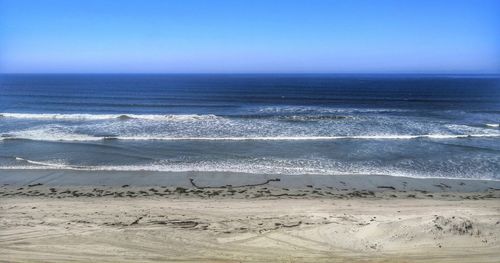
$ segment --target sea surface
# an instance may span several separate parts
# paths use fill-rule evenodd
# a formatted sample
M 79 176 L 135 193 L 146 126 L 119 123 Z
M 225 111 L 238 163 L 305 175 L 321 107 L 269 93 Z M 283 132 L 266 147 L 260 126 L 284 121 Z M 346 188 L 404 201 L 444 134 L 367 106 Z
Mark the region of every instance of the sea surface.
M 61 171 L 68 170 L 109 171 L 224 172 L 252 174 L 329 175 L 351 175 L 355 174 L 486 179 L 500 180 L 500 77 L 469 75 L 242 75 L 72 75 L 35 75 L 14 74 L 0 76 L 0 171 L 32 169 Z

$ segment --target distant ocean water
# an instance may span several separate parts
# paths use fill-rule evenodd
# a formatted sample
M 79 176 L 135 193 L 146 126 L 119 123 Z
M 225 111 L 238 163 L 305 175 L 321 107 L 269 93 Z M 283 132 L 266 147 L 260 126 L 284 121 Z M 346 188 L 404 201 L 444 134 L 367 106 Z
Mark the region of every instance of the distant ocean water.
M 0 171 L 26 169 L 112 171 L 159 171 L 232 172 L 268 174 L 319 174 L 323 175 L 378 174 L 401 176 L 500 179 L 500 77 L 494 76 L 446 75 L 170 75 L 0 75 Z

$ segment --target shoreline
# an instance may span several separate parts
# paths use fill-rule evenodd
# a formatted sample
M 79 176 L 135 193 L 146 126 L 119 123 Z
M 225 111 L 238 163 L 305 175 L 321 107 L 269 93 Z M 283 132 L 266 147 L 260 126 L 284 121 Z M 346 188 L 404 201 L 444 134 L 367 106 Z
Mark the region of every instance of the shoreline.
M 48 186 L 72 186 L 76 187 L 97 186 L 119 187 L 124 185 L 140 187 L 156 186 L 169 187 L 200 188 L 215 188 L 251 186 L 266 186 L 278 188 L 284 187 L 293 189 L 325 187 L 338 190 L 363 190 L 379 192 L 388 189 L 399 191 L 455 192 L 483 192 L 491 190 L 500 190 L 500 180 L 459 178 L 423 178 L 383 175 L 366 175 L 362 174 L 344 175 L 308 175 L 261 174 L 226 172 L 183 172 L 125 171 L 76 171 L 54 170 L 0 170 L 0 186 L 26 186 L 36 184 Z

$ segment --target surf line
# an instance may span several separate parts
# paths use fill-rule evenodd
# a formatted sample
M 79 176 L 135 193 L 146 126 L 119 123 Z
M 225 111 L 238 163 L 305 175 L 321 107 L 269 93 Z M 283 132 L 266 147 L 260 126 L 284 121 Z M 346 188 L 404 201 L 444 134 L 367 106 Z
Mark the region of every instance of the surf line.
M 495 133 L 493 134 L 432 134 L 410 135 L 363 135 L 341 136 L 287 136 L 265 137 L 172 137 L 150 136 L 135 136 L 130 137 L 126 136 L 115 136 L 93 137 L 88 136 L 80 138 L 59 138 L 55 139 L 51 138 L 40 138 L 18 137 L 11 135 L 0 135 L 0 141 L 20 139 L 38 141 L 100 141 L 113 140 L 136 141 L 311 141 L 334 140 L 345 140 L 349 139 L 360 140 L 396 140 L 419 139 L 455 139 L 478 138 L 493 138 L 500 137 L 500 133 Z

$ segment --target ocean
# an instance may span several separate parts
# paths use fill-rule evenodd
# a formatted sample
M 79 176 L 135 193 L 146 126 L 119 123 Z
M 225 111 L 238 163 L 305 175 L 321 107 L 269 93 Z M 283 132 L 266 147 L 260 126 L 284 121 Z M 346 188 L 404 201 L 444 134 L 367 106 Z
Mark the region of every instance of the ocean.
M 9 170 L 94 171 L 118 173 L 122 171 L 141 173 L 145 171 L 170 172 L 265 174 L 298 175 L 379 175 L 484 179 L 500 180 L 500 77 L 469 75 L 339 75 L 317 74 L 176 74 L 113 74 L 0 74 L 0 172 Z

